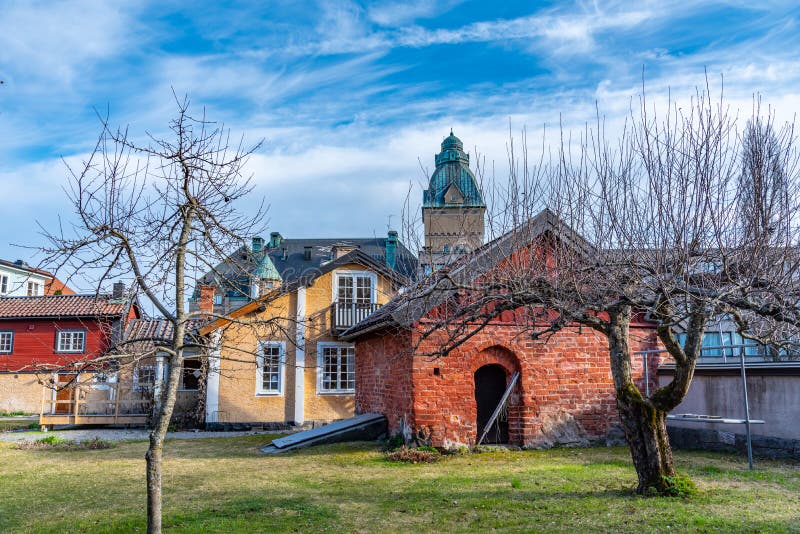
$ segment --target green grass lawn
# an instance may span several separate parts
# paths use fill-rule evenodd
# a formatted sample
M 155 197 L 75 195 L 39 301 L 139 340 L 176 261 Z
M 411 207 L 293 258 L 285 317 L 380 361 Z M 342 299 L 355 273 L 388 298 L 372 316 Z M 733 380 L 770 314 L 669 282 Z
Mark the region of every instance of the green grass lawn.
M 0 420 L 0 432 L 4 432 L 16 430 L 22 430 L 39 429 L 38 420 L 26 420 Z
M 748 472 L 743 458 L 716 454 L 677 452 L 678 467 L 696 481 L 700 493 L 690 499 L 637 497 L 631 493 L 636 479 L 625 448 L 609 448 L 484 453 L 450 457 L 437 464 L 399 464 L 387 462 L 374 444 L 363 443 L 323 446 L 277 456 L 262 456 L 257 448 L 270 440 L 264 436 L 168 441 L 165 463 L 165 527 L 168 532 L 267 532 L 280 531 L 411 532 L 518 531 L 573 532 L 800 532 L 800 466 L 759 460 L 756 471 Z M 144 442 L 126 442 L 107 450 L 67 452 L 13 449 L 10 444 L 0 443 L 0 532 L 128 532 L 145 529 Z

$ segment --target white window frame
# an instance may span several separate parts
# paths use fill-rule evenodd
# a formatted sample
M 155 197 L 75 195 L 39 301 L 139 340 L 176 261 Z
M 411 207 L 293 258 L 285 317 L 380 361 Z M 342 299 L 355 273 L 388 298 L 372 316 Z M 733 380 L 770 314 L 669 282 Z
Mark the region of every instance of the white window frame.
M 8 293 L 9 278 L 8 275 L 2 274 L 0 274 L 0 295 L 4 295 Z
M 366 270 L 335 270 L 333 273 L 333 284 L 332 301 L 336 302 L 339 298 L 339 276 L 349 276 L 354 278 L 359 277 L 366 277 L 370 278 L 371 284 L 371 290 L 370 303 L 373 304 L 377 303 L 377 274 L 374 272 Z M 356 284 L 354 279 L 353 289 L 355 299 Z
M 27 296 L 40 296 L 41 283 L 33 280 L 27 280 Z
M 80 329 L 67 329 L 63 330 L 58 330 L 56 336 L 56 342 L 55 351 L 58 353 L 74 353 L 76 354 L 85 352 L 86 344 L 86 330 Z M 62 348 L 62 334 L 81 334 L 82 337 L 80 349 L 72 348 L 66 349 Z
M 317 347 L 317 391 L 318 395 L 351 395 L 355 393 L 355 346 L 353 343 L 339 342 L 318 342 Z M 353 349 L 353 358 L 354 388 L 349 388 L 327 389 L 323 387 L 325 370 L 324 361 L 324 348 Z
M 142 365 L 134 367 L 133 374 L 133 391 L 141 392 L 146 391 L 152 391 L 155 389 L 158 378 L 158 371 L 157 367 L 154 363 L 153 365 Z M 140 383 L 140 371 L 145 369 L 152 370 L 153 380 L 152 382 Z
M 286 345 L 285 341 L 262 340 L 258 342 L 256 363 L 257 361 L 256 376 L 256 396 L 281 396 L 284 392 L 285 377 L 286 357 Z M 278 381 L 278 389 L 265 389 L 263 382 L 264 360 L 263 348 L 279 348 Z
M 14 331 L 0 331 L 0 336 L 8 335 L 9 337 L 8 350 L 4 350 L 0 344 L 0 354 L 13 354 L 14 335 Z

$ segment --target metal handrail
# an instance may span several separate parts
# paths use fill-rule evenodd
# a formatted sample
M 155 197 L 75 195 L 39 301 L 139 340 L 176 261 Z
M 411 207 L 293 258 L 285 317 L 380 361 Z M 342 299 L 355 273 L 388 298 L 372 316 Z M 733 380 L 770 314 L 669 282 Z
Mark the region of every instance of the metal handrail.
M 741 377 L 743 399 L 744 419 L 733 419 L 713 418 L 709 416 L 705 416 L 702 421 L 709 423 L 722 422 L 732 424 L 745 424 L 746 430 L 746 440 L 749 469 L 753 470 L 753 458 L 751 432 L 751 425 L 754 421 L 750 416 L 750 412 L 746 374 L 746 367 L 747 349 L 761 346 L 752 344 L 732 344 L 715 347 L 701 347 L 701 359 L 702 357 L 702 350 L 706 349 L 715 350 L 722 349 L 731 350 L 732 355 L 734 349 L 739 349 L 739 365 Z M 643 362 L 645 379 L 646 395 L 649 396 L 648 355 L 664 353 L 668 353 L 667 349 L 650 349 L 652 350 L 636 351 L 633 354 L 641 354 L 643 358 Z M 780 364 L 785 364 L 785 361 L 760 361 L 759 364 L 767 364 L 771 363 Z M 723 350 L 722 355 L 723 359 L 723 363 L 727 363 L 725 359 L 725 351 Z M 763 424 L 763 420 L 754 420 L 757 422 Z

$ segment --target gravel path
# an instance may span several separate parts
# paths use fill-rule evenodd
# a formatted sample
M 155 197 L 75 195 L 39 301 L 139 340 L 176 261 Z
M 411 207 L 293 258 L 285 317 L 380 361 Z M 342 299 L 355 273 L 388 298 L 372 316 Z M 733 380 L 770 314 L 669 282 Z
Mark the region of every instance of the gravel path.
M 34 441 L 48 435 L 53 435 L 61 438 L 79 441 L 90 439 L 96 437 L 109 441 L 142 440 L 148 439 L 148 431 L 144 429 L 109 429 L 105 428 L 77 429 L 63 429 L 50 431 L 46 433 L 38 432 L 6 432 L 0 433 L 0 441 L 7 442 Z M 283 432 L 260 431 L 231 431 L 227 432 L 189 431 L 167 432 L 167 439 L 194 439 L 232 437 L 248 435 L 273 434 Z

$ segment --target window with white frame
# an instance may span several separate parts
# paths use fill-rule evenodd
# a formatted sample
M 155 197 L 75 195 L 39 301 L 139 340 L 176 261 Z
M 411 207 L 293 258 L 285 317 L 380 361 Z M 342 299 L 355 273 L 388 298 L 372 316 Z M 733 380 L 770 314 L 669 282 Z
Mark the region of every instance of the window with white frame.
M 41 285 L 39 282 L 31 281 L 27 281 L 27 296 L 39 296 L 40 294 Z
M 273 341 L 261 341 L 259 344 L 257 361 L 256 394 L 275 395 L 283 394 L 283 389 L 285 358 L 285 343 Z
M 9 279 L 7 275 L 0 275 L 0 295 L 4 295 L 4 294 L 8 293 L 8 289 Z
M 155 365 L 143 365 L 134 368 L 133 375 L 133 391 L 152 391 L 155 385 L 157 372 Z
M 355 389 L 355 350 L 353 345 L 342 343 L 319 343 L 318 348 L 318 392 L 323 393 L 353 393 Z
M 13 331 L 4 331 L 0 333 L 0 354 L 10 354 L 13 349 Z
M 376 274 L 368 271 L 339 271 L 336 275 L 336 298 L 340 303 L 351 304 L 369 304 L 375 302 Z
M 85 346 L 85 331 L 81 330 L 62 330 L 57 332 L 56 347 L 57 352 L 79 353 L 84 352 Z

